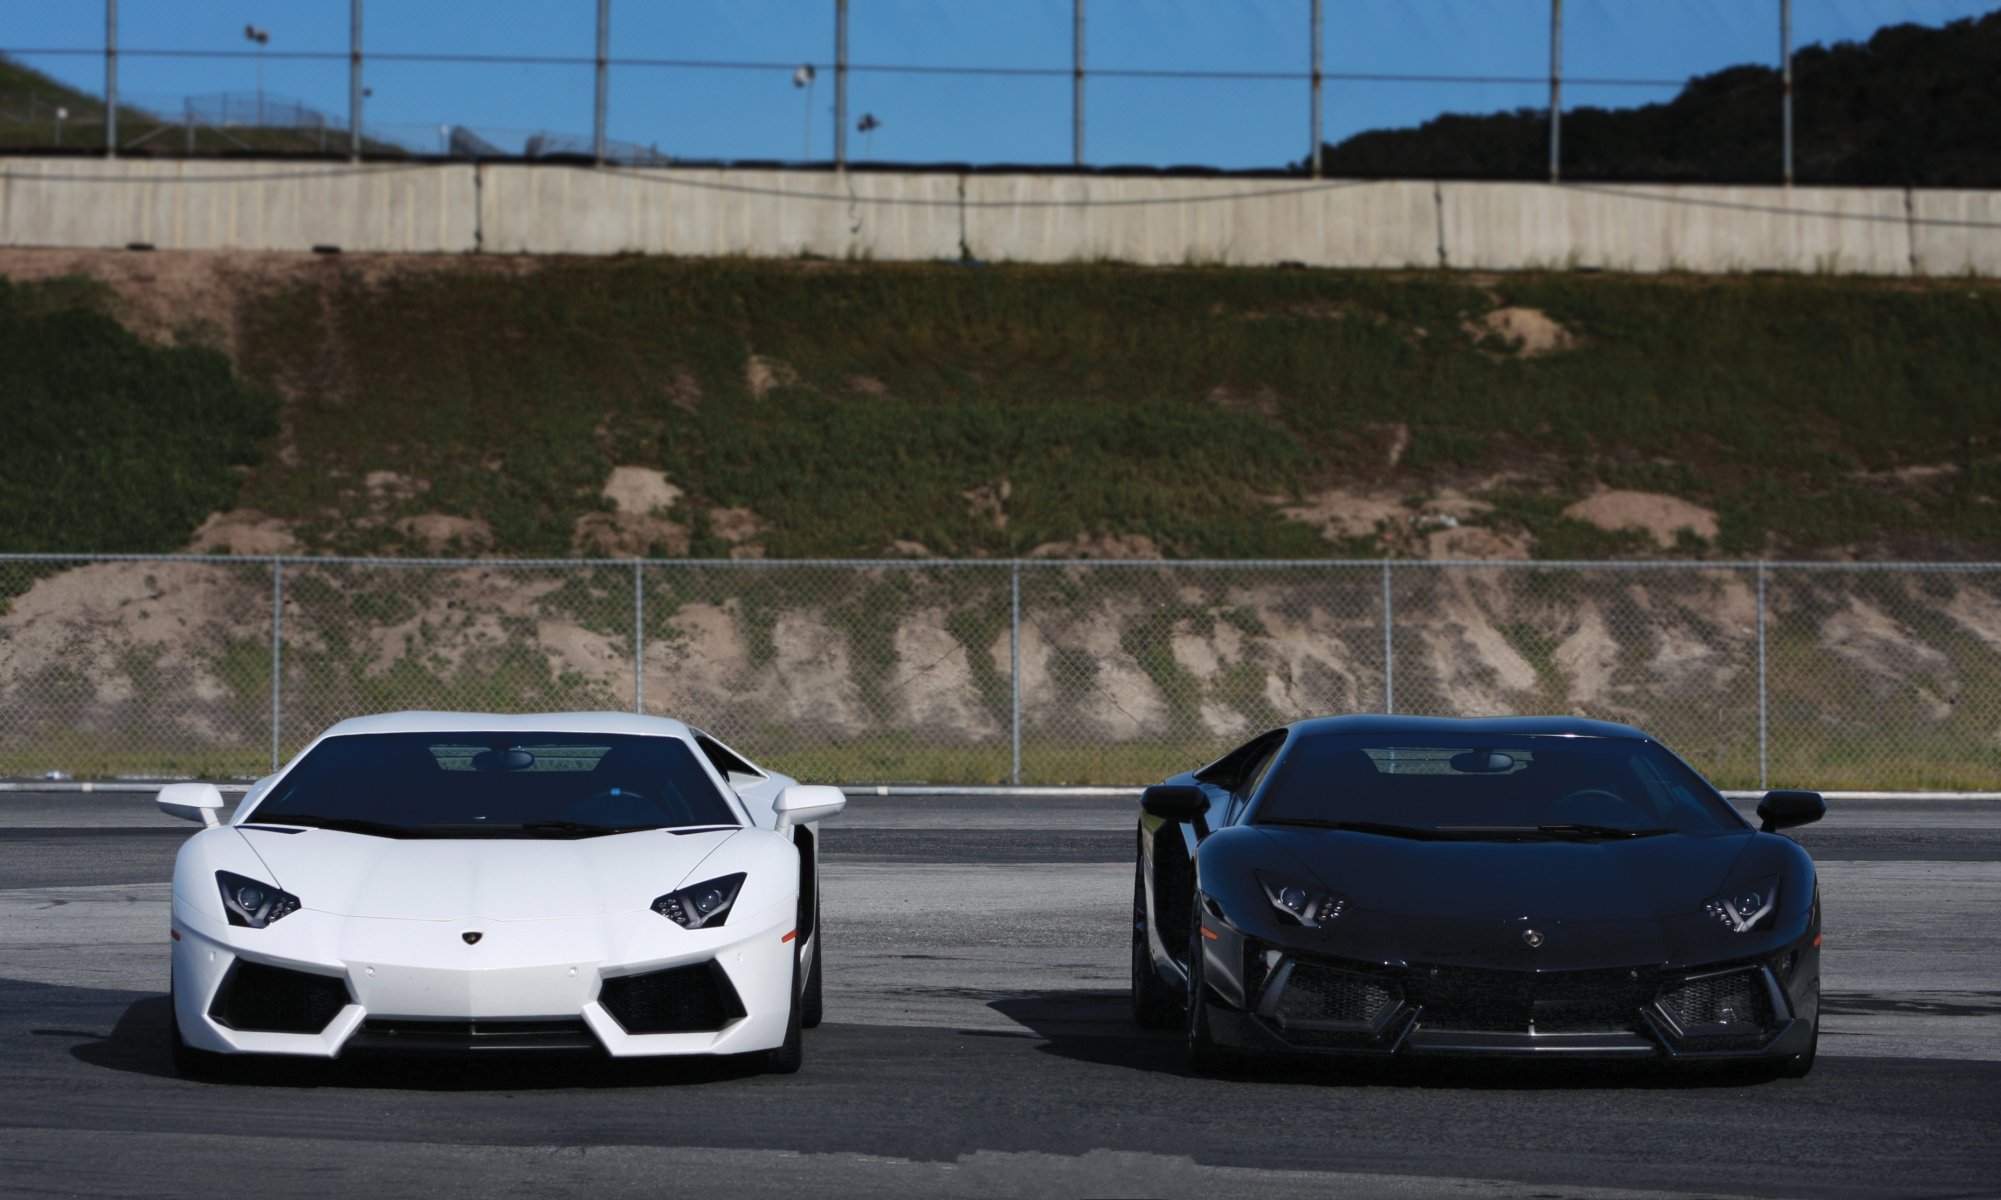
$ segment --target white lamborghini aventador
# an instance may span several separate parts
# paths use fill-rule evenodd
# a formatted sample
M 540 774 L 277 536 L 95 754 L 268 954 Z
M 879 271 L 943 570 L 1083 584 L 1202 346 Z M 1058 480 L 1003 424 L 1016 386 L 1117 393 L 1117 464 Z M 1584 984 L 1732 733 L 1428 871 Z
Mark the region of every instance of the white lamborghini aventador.
M 801 1062 L 800 1029 L 820 1018 L 816 822 L 842 810 L 843 793 L 771 774 L 681 721 L 614 713 L 513 715 L 406 712 L 337 723 L 280 771 L 256 783 L 226 824 L 218 821 L 223 798 L 211 784 L 170 784 L 157 798 L 164 811 L 208 825 L 179 850 L 172 887 L 171 966 L 175 1061 L 195 1074 L 242 1054 L 335 1057 L 358 1051 L 585 1050 L 618 1056 L 763 1054 L 770 1070 L 795 1071 Z

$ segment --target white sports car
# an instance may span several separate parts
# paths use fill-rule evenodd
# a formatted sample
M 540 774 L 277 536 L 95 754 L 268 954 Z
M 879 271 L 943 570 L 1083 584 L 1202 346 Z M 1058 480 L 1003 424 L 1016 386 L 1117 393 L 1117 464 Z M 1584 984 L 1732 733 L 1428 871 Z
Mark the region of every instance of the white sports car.
M 600 1050 L 614 1056 L 763 1054 L 768 1069 L 790 1073 L 801 1064 L 801 1027 L 818 1024 L 820 1005 L 816 824 L 844 807 L 842 792 L 773 775 L 681 721 L 618 713 L 542 714 L 403 713 L 347 720 L 327 730 L 282 770 L 256 783 L 225 825 L 217 820 L 223 797 L 209 783 L 170 784 L 157 797 L 163 811 L 208 825 L 178 851 L 172 890 L 171 967 L 175 1060 L 185 1073 L 212 1071 L 232 1054 L 335 1057 L 357 1051 Z

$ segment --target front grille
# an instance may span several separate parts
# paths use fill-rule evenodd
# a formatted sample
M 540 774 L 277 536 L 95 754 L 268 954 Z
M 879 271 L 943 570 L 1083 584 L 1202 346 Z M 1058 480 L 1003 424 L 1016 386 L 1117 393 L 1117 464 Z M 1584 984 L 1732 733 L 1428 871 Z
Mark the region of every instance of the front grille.
M 720 965 L 709 962 L 649 973 L 604 979 L 600 991 L 600 1002 L 627 1033 L 648 1034 L 715 1031 L 746 1014 L 739 997 Z
M 582 1051 L 598 1049 L 598 1044 L 581 1018 L 447 1020 L 384 1018 L 369 1018 L 344 1049 L 392 1053 L 556 1050 Z
M 1684 1033 L 1711 1034 L 1752 1033 L 1772 1025 L 1774 1015 L 1762 972 L 1751 968 L 1683 980 L 1664 989 L 1659 1000 L 1663 1008 Z
M 1440 966 L 1415 968 L 1406 978 L 1406 992 L 1412 1004 L 1421 1006 L 1426 1028 L 1478 1032 L 1529 1033 L 1580 1033 L 1626 1031 L 1635 1028 L 1639 1012 L 1651 995 L 1652 981 L 1630 969 L 1542 972 Z
M 1348 1024 L 1363 1026 L 1372 1024 L 1397 1002 L 1396 993 L 1381 980 L 1312 963 L 1296 962 L 1286 982 L 1275 1011 L 1281 1023 Z
M 351 1000 L 345 980 L 239 960 L 230 969 L 211 1006 L 210 1017 L 235 1031 L 319 1034 Z

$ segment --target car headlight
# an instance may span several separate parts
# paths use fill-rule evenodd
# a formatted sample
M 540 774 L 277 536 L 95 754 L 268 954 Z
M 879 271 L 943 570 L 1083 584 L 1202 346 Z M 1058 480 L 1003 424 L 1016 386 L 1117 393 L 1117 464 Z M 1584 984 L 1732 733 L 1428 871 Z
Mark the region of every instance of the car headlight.
M 687 929 L 697 929 L 723 925 L 748 875 L 739 872 L 688 886 L 657 898 L 651 906 L 654 911 Z
M 228 923 L 233 926 L 261 929 L 299 909 L 302 905 L 297 897 L 274 886 L 226 871 L 216 871 L 216 877 Z
M 1707 902 L 1704 907 L 1704 913 L 1734 933 L 1749 932 L 1774 911 L 1778 886 L 1778 877 L 1770 877 L 1734 889 Z
M 1341 917 L 1347 902 L 1345 898 L 1285 877 L 1261 871 L 1253 871 L 1271 904 L 1283 916 L 1307 927 L 1321 927 Z

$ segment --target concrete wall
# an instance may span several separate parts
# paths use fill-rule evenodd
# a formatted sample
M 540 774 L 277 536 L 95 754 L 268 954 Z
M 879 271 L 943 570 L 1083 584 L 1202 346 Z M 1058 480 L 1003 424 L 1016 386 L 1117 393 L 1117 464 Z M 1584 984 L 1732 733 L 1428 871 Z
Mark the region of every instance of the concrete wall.
M 311 250 L 316 244 L 392 252 L 446 252 L 472 249 L 477 235 L 475 169 L 456 165 L 339 167 L 326 164 L 0 159 L 0 244 L 97 248 L 146 243 L 161 249 Z
M 0 245 L 98 247 L 144 242 L 163 249 L 306 250 L 321 244 L 358 252 L 727 255 L 916 261 L 962 258 L 1032 262 L 1112 260 L 1151 264 L 1299 264 L 1324 267 L 1513 269 L 1586 267 L 1619 271 L 1760 271 L 2001 276 L 2001 192 L 1924 192 L 1884 189 L 1623 186 L 1014 175 L 891 174 L 699 169 L 609 170 L 523 165 L 376 165 L 0 159 Z

